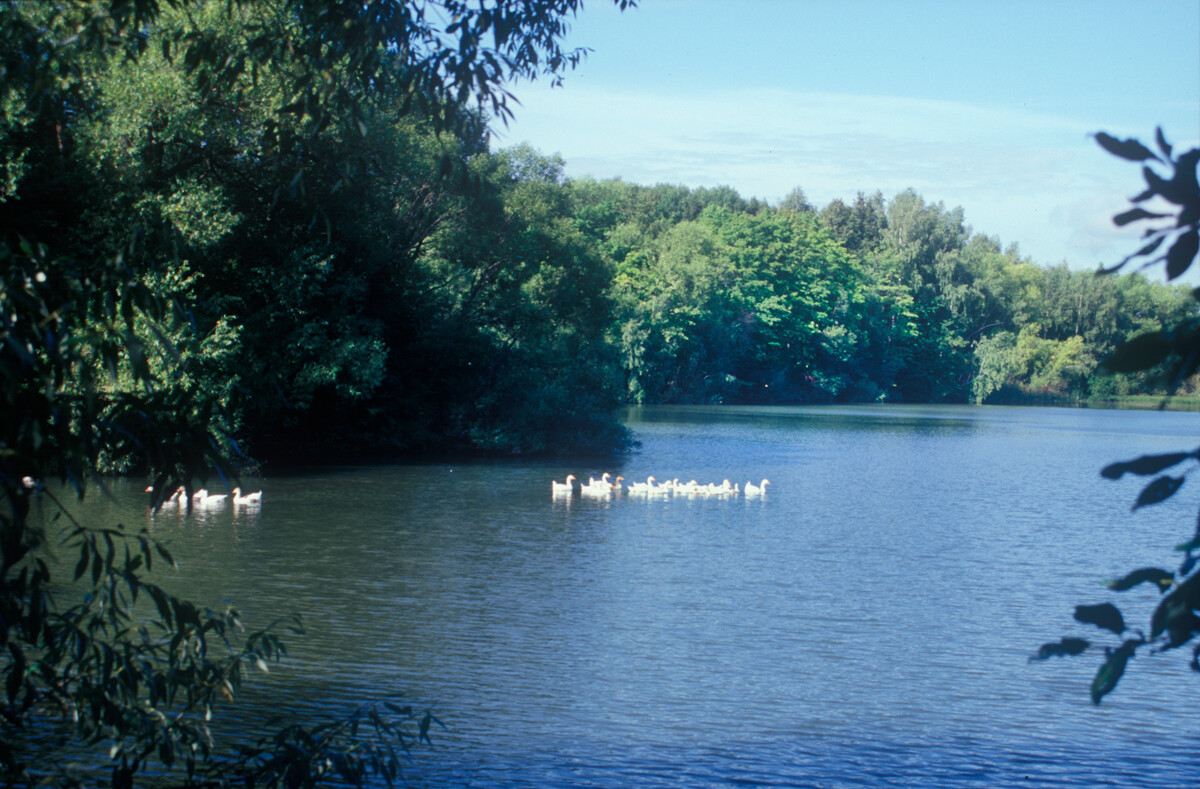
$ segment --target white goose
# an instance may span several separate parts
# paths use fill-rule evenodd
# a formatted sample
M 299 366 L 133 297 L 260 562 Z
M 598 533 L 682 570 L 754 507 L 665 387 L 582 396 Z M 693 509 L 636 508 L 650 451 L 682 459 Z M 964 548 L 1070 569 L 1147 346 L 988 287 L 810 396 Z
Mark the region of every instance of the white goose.
M 651 486 L 647 492 L 652 494 L 661 495 L 668 495 L 672 493 L 676 485 L 676 480 L 667 480 L 656 486 Z
M 604 472 L 601 479 L 589 478 L 589 482 L 585 485 L 581 487 L 581 494 L 588 496 L 605 496 L 611 494 L 613 487 L 609 481 L 610 473 Z
M 232 492 L 232 500 L 235 505 L 250 504 L 258 504 L 262 502 L 262 491 L 260 490 L 242 495 L 240 487 L 235 487 Z
M 737 485 L 732 485 L 728 479 L 724 479 L 720 486 L 710 485 L 710 494 L 712 495 L 724 497 L 725 496 L 735 495 L 738 493 L 738 489 Z
M 204 492 L 204 496 L 200 498 L 198 503 L 202 506 L 214 506 L 224 503 L 228 497 L 228 494 L 208 494 L 206 489 Z
M 759 486 L 754 485 L 747 481 L 744 491 L 746 496 L 751 496 L 762 495 L 766 493 L 766 486 L 771 483 L 767 479 L 763 479 Z
M 168 497 L 164 498 L 160 505 L 162 507 L 178 505 L 184 500 L 184 489 L 182 486 L 176 488 L 174 492 Z M 152 485 L 145 489 L 147 493 L 153 493 L 154 489 Z
M 552 480 L 552 495 L 568 495 L 572 494 L 575 488 L 575 475 L 567 475 L 565 482 L 560 483 Z
M 656 478 L 650 475 L 645 483 L 632 483 L 629 485 L 628 492 L 633 493 L 648 493 L 655 489 L 654 484 Z

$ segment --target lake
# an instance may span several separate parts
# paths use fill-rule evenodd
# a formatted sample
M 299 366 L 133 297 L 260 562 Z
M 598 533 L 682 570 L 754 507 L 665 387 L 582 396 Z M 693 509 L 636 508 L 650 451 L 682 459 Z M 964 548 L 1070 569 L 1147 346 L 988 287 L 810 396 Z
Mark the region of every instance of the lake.
M 446 722 L 407 768 L 411 785 L 491 787 L 922 786 L 1178 786 L 1194 784 L 1200 772 L 1199 677 L 1186 668 L 1191 649 L 1134 659 L 1120 687 L 1097 708 L 1087 695 L 1100 655 L 1028 663 L 1039 644 L 1073 634 L 1112 644 L 1104 632 L 1072 621 L 1075 604 L 1116 600 L 1134 627 L 1145 627 L 1158 595 L 1147 586 L 1116 596 L 1101 582 L 1146 565 L 1177 567 L 1173 546 L 1191 537 L 1197 504 L 1189 485 L 1164 505 L 1129 512 L 1143 479 L 1103 480 L 1097 471 L 1112 461 L 1191 447 L 1200 431 L 1200 414 L 995 407 L 866 406 L 797 408 L 667 407 L 631 409 L 626 416 L 642 447 L 615 466 L 512 461 L 350 468 L 267 478 L 262 507 L 150 515 L 135 480 L 117 486 L 118 503 L 92 503 L 95 514 L 150 525 L 180 562 L 162 583 L 214 608 L 232 600 L 252 626 L 291 611 L 303 612 L 309 635 L 289 640 L 289 658 L 251 689 L 247 698 L 302 718 L 331 713 L 364 698 L 398 693 Z M 635 480 L 772 481 L 764 498 L 553 499 L 549 480 L 607 471 Z M 249 707 L 229 718 L 236 728 L 254 714 Z

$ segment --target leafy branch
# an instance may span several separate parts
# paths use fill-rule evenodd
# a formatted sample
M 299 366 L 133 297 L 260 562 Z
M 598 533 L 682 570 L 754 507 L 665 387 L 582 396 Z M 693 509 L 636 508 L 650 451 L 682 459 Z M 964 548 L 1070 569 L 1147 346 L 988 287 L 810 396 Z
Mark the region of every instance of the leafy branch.
M 1136 206 L 1113 217 L 1117 227 L 1141 221 L 1157 223 L 1143 233 L 1144 245 L 1116 265 L 1096 272 L 1100 275 L 1111 274 L 1140 257 L 1143 268 L 1165 262 L 1167 279 L 1174 280 L 1190 269 L 1200 250 L 1200 184 L 1197 179 L 1200 148 L 1175 156 L 1160 127 L 1155 134 L 1157 153 L 1135 139 L 1121 140 L 1102 132 L 1096 135 L 1097 142 L 1108 152 L 1126 160 L 1142 162 L 1146 189 L 1130 200 Z M 1196 570 L 1200 555 L 1200 518 L 1192 537 L 1175 548 L 1186 555 L 1175 572 L 1155 567 L 1140 568 L 1106 584 L 1111 591 L 1125 592 L 1147 583 L 1157 588 L 1161 596 L 1151 615 L 1148 632 L 1130 631 L 1119 608 L 1111 603 L 1076 606 L 1075 620 L 1109 631 L 1122 640 L 1118 645 L 1100 646 L 1105 657 L 1090 686 L 1091 700 L 1097 704 L 1116 688 L 1130 660 L 1144 647 L 1153 654 L 1183 647 L 1200 634 L 1200 571 Z M 1169 395 L 1200 369 L 1200 318 L 1192 317 L 1175 326 L 1135 336 L 1117 348 L 1100 369 L 1112 373 L 1143 371 L 1166 363 L 1163 381 Z M 1200 458 L 1200 449 L 1146 456 L 1105 466 L 1100 475 L 1114 481 L 1128 474 L 1152 478 L 1140 491 L 1132 507 L 1134 511 L 1166 501 L 1177 494 Z M 1087 639 L 1066 638 L 1042 645 L 1030 660 L 1083 654 L 1093 646 Z M 1167 211 L 1152 211 L 1140 205 L 1157 197 L 1176 208 Z M 1190 666 L 1200 672 L 1200 645 L 1194 646 Z M 1170 178 L 1160 174 L 1150 163 L 1170 168 Z M 1172 475 L 1164 473 L 1190 461 L 1193 465 Z M 1170 240 L 1166 253 L 1156 254 Z

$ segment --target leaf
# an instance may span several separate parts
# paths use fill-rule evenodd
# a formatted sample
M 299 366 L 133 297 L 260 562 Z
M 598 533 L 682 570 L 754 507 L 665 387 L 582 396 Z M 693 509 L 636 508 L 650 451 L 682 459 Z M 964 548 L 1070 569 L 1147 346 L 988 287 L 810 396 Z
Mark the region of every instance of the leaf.
M 1193 230 L 1179 237 L 1166 254 L 1166 266 L 1168 280 L 1176 279 L 1188 269 L 1200 248 L 1200 232 Z
M 1126 473 L 1145 475 L 1156 474 L 1185 460 L 1198 457 L 1197 452 L 1179 452 L 1160 455 L 1145 455 L 1131 461 L 1113 463 L 1101 470 L 1101 476 L 1110 479 L 1118 479 Z
M 164 625 L 169 628 L 173 626 L 174 619 L 172 613 L 170 602 L 165 593 L 157 587 L 152 586 L 147 588 L 155 604 Z
M 20 691 L 21 686 L 25 679 L 26 661 L 23 651 L 18 644 L 10 642 L 8 646 L 12 657 L 6 684 L 7 697 L 10 705 L 14 704 Z
M 1104 132 L 1098 132 L 1095 136 L 1098 143 L 1111 154 L 1132 161 L 1143 161 L 1147 159 L 1153 159 L 1161 161 L 1156 155 L 1137 140 L 1132 138 L 1124 140 L 1120 140 Z
M 1200 547 L 1200 535 L 1198 535 L 1185 543 L 1175 546 L 1174 550 L 1179 551 L 1190 551 Z
M 1052 657 L 1061 656 L 1072 656 L 1080 654 L 1090 646 L 1090 642 L 1084 639 L 1074 638 L 1065 638 L 1058 642 L 1054 642 L 1043 644 L 1035 655 L 1030 657 L 1030 661 L 1039 660 L 1046 660 Z
M 1161 127 L 1156 127 L 1156 141 L 1159 148 L 1165 157 L 1169 159 L 1172 153 L 1172 147 L 1166 139 Z
M 1108 581 L 1106 585 L 1110 589 L 1116 591 L 1125 591 L 1144 583 L 1151 583 L 1158 586 L 1160 592 L 1164 592 L 1174 584 L 1174 574 L 1159 568 L 1146 567 L 1136 570 L 1119 579 Z
M 1186 575 L 1191 572 L 1198 560 L 1200 560 L 1200 556 L 1189 554 L 1180 565 L 1179 574 L 1182 575 Z
M 1108 651 L 1106 662 L 1099 669 L 1091 685 L 1091 697 L 1094 704 L 1099 704 L 1103 697 L 1114 690 L 1124 672 L 1128 660 L 1133 657 L 1136 646 L 1143 642 L 1130 639 L 1117 649 Z
M 74 572 L 74 580 L 78 581 L 87 570 L 90 560 L 90 554 L 87 542 L 83 542 L 80 548 L 80 558 Z
M 1124 262 L 1127 262 L 1133 258 L 1148 255 L 1156 251 L 1166 238 L 1166 235 L 1160 235 L 1152 241 L 1141 248 L 1126 258 Z
M 1075 608 L 1074 617 L 1077 621 L 1087 624 L 1092 624 L 1120 635 L 1125 631 L 1125 623 L 1119 610 L 1111 602 L 1093 605 L 1080 605 Z
M 1121 227 L 1136 221 L 1147 219 L 1167 218 L 1173 215 L 1170 214 L 1151 212 L 1141 208 L 1134 208 L 1114 216 L 1113 221 L 1116 226 Z
M 1157 638 L 1166 630 L 1173 629 L 1177 621 L 1182 617 L 1191 615 L 1191 611 L 1200 604 L 1200 573 L 1190 577 L 1162 598 L 1151 619 L 1151 639 Z
M 1175 494 L 1184 482 L 1184 477 L 1161 476 L 1153 481 L 1142 490 L 1131 510 L 1135 510 L 1141 507 L 1160 503 Z
M 1148 332 L 1137 336 L 1122 344 L 1100 365 L 1109 373 L 1123 373 L 1136 372 L 1154 367 L 1166 359 L 1171 349 L 1171 345 L 1161 332 Z

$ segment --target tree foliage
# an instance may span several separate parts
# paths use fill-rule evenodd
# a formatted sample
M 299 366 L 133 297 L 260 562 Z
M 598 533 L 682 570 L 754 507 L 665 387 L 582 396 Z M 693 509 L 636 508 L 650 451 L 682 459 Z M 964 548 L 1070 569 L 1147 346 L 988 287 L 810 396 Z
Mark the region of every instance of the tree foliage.
M 804 210 L 797 189 L 776 207 L 756 206 L 723 190 L 567 178 L 560 187 L 569 195 L 562 207 L 611 268 L 614 306 L 608 335 L 619 343 L 627 398 L 635 402 L 758 403 L 817 403 L 879 400 L 929 402 L 1003 401 L 1065 403 L 1163 391 L 1152 373 L 1132 372 L 1106 380 L 1089 375 L 1129 337 L 1196 315 L 1196 303 L 1182 287 L 1154 284 L 1139 274 L 1100 278 L 1062 266 L 1042 268 L 992 237 L 970 231 L 961 209 L 948 210 L 908 189 L 892 199 L 859 193 L 851 206 L 835 199 L 818 212 Z
M 0 481 L 4 502 L 0 515 L 0 766 L 8 783 L 100 783 L 129 787 L 147 772 L 181 774 L 190 783 L 308 786 L 328 777 L 351 783 L 398 780 L 405 753 L 438 723 L 432 715 L 384 698 L 318 724 L 296 721 L 233 754 L 221 753 L 212 717 L 235 698 L 248 672 L 263 669 L 286 654 L 282 636 L 300 629 L 293 618 L 245 631 L 236 610 L 206 611 L 150 579 L 172 556 L 150 533 L 75 521 L 65 497 L 104 487 L 97 468 L 139 468 L 151 475 L 148 505 L 156 508 L 177 486 L 236 478 L 244 432 L 269 445 L 274 431 L 338 403 L 362 426 L 386 390 L 393 403 L 406 399 L 404 353 L 429 341 L 415 308 L 440 287 L 424 269 L 424 246 L 461 211 L 494 198 L 501 185 L 471 181 L 473 156 L 485 150 L 484 114 L 506 117 L 511 78 L 559 77 L 583 55 L 560 47 L 569 17 L 582 6 L 578 0 L 479 3 L 387 0 L 375 3 L 309 3 L 296 0 L 115 1 L 0 4 Z M 562 289 L 540 283 L 534 309 L 509 320 L 523 332 L 561 306 Z M 92 768 L 37 750 L 60 740 Z M 550 239 L 542 268 L 573 242 L 570 233 Z M 522 262 L 540 248 L 533 242 L 510 253 Z M 593 386 L 548 375 L 547 386 Z

